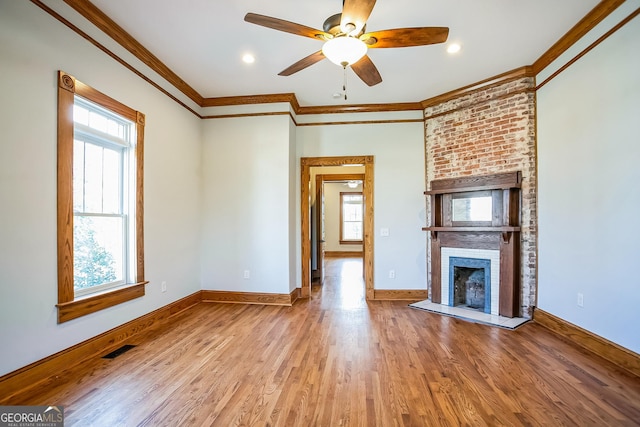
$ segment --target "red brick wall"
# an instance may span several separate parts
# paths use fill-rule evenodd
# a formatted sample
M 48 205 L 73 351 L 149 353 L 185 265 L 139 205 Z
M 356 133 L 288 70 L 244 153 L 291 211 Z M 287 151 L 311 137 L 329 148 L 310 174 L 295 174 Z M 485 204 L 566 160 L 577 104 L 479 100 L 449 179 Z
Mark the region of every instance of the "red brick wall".
M 472 175 L 483 175 L 503 172 L 522 171 L 522 200 L 521 239 L 522 293 L 521 300 L 524 317 L 531 317 L 531 308 L 535 305 L 537 237 L 536 174 L 535 99 L 534 78 L 522 78 L 460 97 L 425 108 L 425 141 L 427 188 L 432 180 Z

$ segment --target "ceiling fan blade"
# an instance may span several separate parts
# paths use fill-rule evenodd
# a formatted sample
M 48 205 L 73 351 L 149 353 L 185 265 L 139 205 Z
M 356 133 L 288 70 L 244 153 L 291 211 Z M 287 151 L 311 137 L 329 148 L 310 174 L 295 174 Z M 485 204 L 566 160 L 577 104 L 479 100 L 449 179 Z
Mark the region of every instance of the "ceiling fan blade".
M 365 55 L 357 62 L 351 65 L 351 67 L 357 76 L 362 80 L 369 86 L 373 86 L 383 81 L 377 69 L 369 57 Z
M 361 31 L 369 17 L 376 2 L 375 0 L 344 0 L 341 21 L 341 29 L 346 32 L 348 24 L 354 24 L 355 26 L 353 32 L 357 34 Z
M 254 24 L 297 35 L 323 40 L 327 40 L 333 37 L 332 35 L 321 30 L 316 29 L 299 24 L 277 18 L 267 16 L 253 13 L 246 13 L 244 20 L 247 22 Z
M 283 76 L 287 76 L 291 75 L 308 67 L 320 61 L 325 58 L 324 54 L 320 50 L 298 61 L 279 73 L 278 75 Z
M 448 36 L 449 28 L 445 27 L 419 27 L 417 28 L 402 28 L 377 31 L 364 34 L 359 37 L 371 48 L 389 48 L 419 46 L 446 42 Z

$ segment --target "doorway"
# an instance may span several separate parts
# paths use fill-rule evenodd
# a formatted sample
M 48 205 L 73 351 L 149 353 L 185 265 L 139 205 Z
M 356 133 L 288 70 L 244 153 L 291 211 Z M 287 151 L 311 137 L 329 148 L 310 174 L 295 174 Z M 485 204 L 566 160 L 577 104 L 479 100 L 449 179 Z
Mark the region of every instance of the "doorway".
M 311 189 L 314 194 L 310 194 L 312 202 L 315 194 L 315 202 L 311 204 L 311 233 L 312 281 L 319 280 L 321 284 L 324 279 L 324 257 L 327 243 L 331 246 L 331 250 L 335 250 L 336 243 L 343 244 L 342 237 L 342 205 L 340 209 L 336 209 L 341 203 L 334 199 L 331 204 L 334 209 L 327 211 L 327 200 L 325 196 L 326 184 L 342 184 L 359 183 L 359 193 L 361 196 L 364 180 L 364 173 L 332 173 L 328 174 L 322 169 L 330 169 L 326 167 L 311 167 L 312 180 L 315 171 L 315 188 Z M 357 248 L 361 258 L 363 253 L 362 244 L 362 235 L 359 235 L 360 243 Z M 353 167 L 342 166 L 337 169 L 350 169 L 357 169 Z M 327 227 L 327 221 L 332 222 L 335 227 Z M 316 269 L 313 269 L 314 260 L 316 264 Z M 359 166 L 359 171 L 365 168 Z M 361 213 L 365 213 L 363 208 Z
M 325 157 L 301 158 L 301 228 L 302 272 L 301 297 L 308 298 L 311 293 L 311 254 L 312 250 L 311 233 L 311 208 L 310 204 L 311 174 L 311 167 L 359 165 L 364 166 L 363 189 L 364 214 L 363 223 L 363 271 L 364 275 L 366 299 L 374 299 L 373 276 L 373 234 L 374 230 L 373 203 L 373 156 L 353 156 L 351 157 Z

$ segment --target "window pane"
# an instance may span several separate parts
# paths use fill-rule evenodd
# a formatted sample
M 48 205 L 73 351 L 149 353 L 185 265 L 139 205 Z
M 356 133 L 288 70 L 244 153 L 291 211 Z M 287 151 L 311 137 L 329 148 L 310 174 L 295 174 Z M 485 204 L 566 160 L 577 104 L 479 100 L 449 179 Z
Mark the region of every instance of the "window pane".
M 348 241 L 346 240 L 359 241 L 363 240 L 362 234 L 363 222 L 363 195 L 360 193 L 341 193 L 342 208 L 341 212 L 342 218 L 342 229 L 341 240 Z
M 102 213 L 121 213 L 121 196 L 120 191 L 121 187 L 120 183 L 121 177 L 121 161 L 122 151 L 118 150 L 106 149 L 103 150 L 104 155 L 103 170 L 103 204 Z
M 77 290 L 124 280 L 124 270 L 123 217 L 96 217 L 74 216 L 74 290 Z
M 107 125 L 107 133 L 113 136 L 118 136 L 118 131 L 119 125 L 116 121 L 112 120 L 108 120 Z
M 74 140 L 73 169 L 73 211 L 80 212 L 84 211 L 84 141 Z
M 89 212 L 98 213 L 102 212 L 102 196 L 103 198 L 102 184 L 103 172 L 102 168 L 103 162 L 103 148 L 93 144 L 86 143 L 85 146 L 85 204 L 84 211 Z
M 356 194 L 358 195 L 343 195 L 343 198 L 344 202 L 353 203 L 362 203 L 362 195 Z
M 345 222 L 343 232 L 343 240 L 362 240 L 362 222 Z
M 74 105 L 74 121 L 81 124 L 86 125 L 88 126 L 89 122 L 89 111 L 84 108 L 77 105 Z
M 343 211 L 343 219 L 346 221 L 362 221 L 362 205 L 353 205 L 345 204 Z
M 108 119 L 104 116 L 98 113 L 91 111 L 89 114 L 89 126 L 94 129 L 98 130 L 102 132 L 107 133 L 108 129 Z

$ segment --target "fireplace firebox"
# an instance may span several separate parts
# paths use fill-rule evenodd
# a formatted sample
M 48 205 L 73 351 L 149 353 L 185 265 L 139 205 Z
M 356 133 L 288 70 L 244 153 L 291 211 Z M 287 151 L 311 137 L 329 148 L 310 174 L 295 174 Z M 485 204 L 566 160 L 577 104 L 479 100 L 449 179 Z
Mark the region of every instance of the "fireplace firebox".
M 460 306 L 481 311 L 491 314 L 491 261 L 488 259 L 449 257 L 449 306 Z

